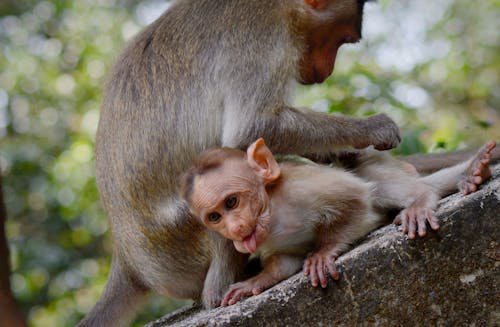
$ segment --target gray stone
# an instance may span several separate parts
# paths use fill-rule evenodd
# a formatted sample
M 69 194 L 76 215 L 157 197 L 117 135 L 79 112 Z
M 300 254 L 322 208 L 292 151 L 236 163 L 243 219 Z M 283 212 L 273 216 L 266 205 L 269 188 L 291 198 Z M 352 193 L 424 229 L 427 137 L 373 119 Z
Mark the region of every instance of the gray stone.
M 493 168 L 493 178 L 477 192 L 467 196 L 455 194 L 441 201 L 438 213 L 442 228 L 437 232 L 431 232 L 423 239 L 409 240 L 393 225 L 386 226 L 370 234 L 365 241 L 339 258 L 336 264 L 342 272 L 341 281 L 330 281 L 328 289 L 315 289 L 311 287 L 308 279 L 300 273 L 286 280 L 260 295 L 249 298 L 233 306 L 203 311 L 196 307 L 184 309 L 147 325 L 151 327 L 170 326 L 388 326 L 500 326 L 500 230 L 499 226 L 500 210 L 500 164 Z

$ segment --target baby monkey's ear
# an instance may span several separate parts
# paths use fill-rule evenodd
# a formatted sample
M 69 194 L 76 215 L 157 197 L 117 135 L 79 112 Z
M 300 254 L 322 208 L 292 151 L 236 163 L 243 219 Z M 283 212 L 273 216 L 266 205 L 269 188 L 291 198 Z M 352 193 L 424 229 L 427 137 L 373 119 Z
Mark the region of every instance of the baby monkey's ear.
M 270 150 L 265 144 L 263 139 L 260 138 L 250 145 L 247 150 L 247 160 L 250 166 L 258 176 L 262 178 L 265 184 L 271 183 L 277 179 L 280 175 L 280 168 L 278 164 Z

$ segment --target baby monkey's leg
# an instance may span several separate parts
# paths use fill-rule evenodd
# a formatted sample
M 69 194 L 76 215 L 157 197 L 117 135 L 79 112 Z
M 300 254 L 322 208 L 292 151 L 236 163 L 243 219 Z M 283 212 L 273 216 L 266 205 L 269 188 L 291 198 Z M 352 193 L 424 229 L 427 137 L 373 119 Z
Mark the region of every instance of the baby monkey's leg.
M 414 189 L 416 193 L 415 199 L 411 205 L 401 211 L 394 222 L 402 225 L 404 233 L 408 233 L 408 237 L 411 239 L 415 238 L 417 230 L 420 237 L 426 236 L 426 222 L 428 222 L 433 230 L 437 230 L 439 226 L 437 219 L 434 214 L 437 203 L 439 199 L 454 192 L 458 189 L 465 195 L 476 191 L 479 185 L 481 184 L 491 176 L 489 165 L 491 158 L 491 152 L 497 144 L 493 141 L 489 141 L 471 158 L 467 161 L 449 168 L 443 169 L 433 174 L 418 179 L 418 185 Z M 426 186 L 422 189 L 422 184 Z
M 382 212 L 387 212 L 393 209 L 403 209 L 394 222 L 403 226 L 403 232 L 408 234 L 410 239 L 415 238 L 417 229 L 420 236 L 425 236 L 428 222 L 433 230 L 439 229 L 439 225 L 433 211 L 439 198 L 435 191 L 420 178 L 414 167 L 410 164 L 397 159 L 386 153 L 371 151 L 364 151 L 359 155 L 357 165 L 354 169 L 354 173 L 368 181 L 374 183 L 375 187 L 372 192 L 373 202 L 377 209 Z
M 470 161 L 470 163 L 467 167 L 465 173 L 465 177 L 459 181 L 457 185 L 459 190 L 465 195 L 469 194 L 476 191 L 479 185 L 483 183 L 486 180 L 491 177 L 491 172 L 489 166 L 492 150 L 495 148 L 496 144 L 494 141 L 490 141 L 486 143 Z
M 425 177 L 420 178 L 421 181 L 433 188 L 440 197 L 443 197 L 452 193 L 458 189 L 465 195 L 476 191 L 479 185 L 488 179 L 491 175 L 489 165 L 491 158 L 491 151 L 495 148 L 496 144 L 494 141 L 489 141 L 472 157 L 468 160 L 452 167 L 444 169 Z
M 302 258 L 299 256 L 281 254 L 277 254 L 265 259 L 264 264 L 263 271 L 256 276 L 242 282 L 232 284 L 225 295 L 221 305 L 224 306 L 232 305 L 238 302 L 242 298 L 257 295 L 285 279 L 291 276 L 299 270 L 302 264 Z
M 313 253 L 304 261 L 303 270 L 305 275 L 310 277 L 312 286 L 316 287 L 320 284 L 322 288 L 326 288 L 328 284 L 327 277 L 328 273 L 333 280 L 338 280 L 340 276 L 335 266 L 335 262 L 340 254 L 349 248 L 348 244 L 335 243 L 337 244 L 324 245 L 317 251 Z
M 415 200 L 407 207 L 402 210 L 397 216 L 394 221 L 395 224 L 402 225 L 402 229 L 403 233 L 408 234 L 408 238 L 413 239 L 416 237 L 416 233 L 418 230 L 418 235 L 423 238 L 427 233 L 427 224 L 428 222 L 432 230 L 439 230 L 439 224 L 434 212 L 438 201 L 439 197 L 431 188 L 416 195 Z
M 350 248 L 351 245 L 377 227 L 381 222 L 381 217 L 373 211 L 370 203 L 368 202 L 365 207 L 359 206 L 357 211 L 352 211 L 350 215 L 344 219 L 338 219 L 335 223 L 330 226 L 325 226 L 317 232 L 318 242 L 319 246 L 317 250 L 310 254 L 304 262 L 303 267 L 304 274 L 310 277 L 312 286 L 316 287 L 320 284 L 322 288 L 326 288 L 328 284 L 328 275 L 335 280 L 339 279 L 340 275 L 336 268 L 335 263 L 336 259 L 343 253 Z

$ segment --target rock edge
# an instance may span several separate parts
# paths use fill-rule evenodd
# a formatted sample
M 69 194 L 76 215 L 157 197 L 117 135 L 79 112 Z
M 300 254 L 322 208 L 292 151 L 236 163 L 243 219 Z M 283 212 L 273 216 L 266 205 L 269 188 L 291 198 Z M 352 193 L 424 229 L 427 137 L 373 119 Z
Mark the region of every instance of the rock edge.
M 438 232 L 431 232 L 425 239 L 409 240 L 393 225 L 383 227 L 370 234 L 365 241 L 339 258 L 337 264 L 343 274 L 339 282 L 330 281 L 327 289 L 315 289 L 311 287 L 308 279 L 300 272 L 258 296 L 252 297 L 230 307 L 205 310 L 195 307 L 184 308 L 147 325 L 149 327 L 178 326 L 383 326 L 500 326 L 500 229 L 498 224 L 500 216 L 500 164 L 492 168 L 493 176 L 479 191 L 465 197 L 457 193 L 441 200 L 437 214 L 442 226 Z

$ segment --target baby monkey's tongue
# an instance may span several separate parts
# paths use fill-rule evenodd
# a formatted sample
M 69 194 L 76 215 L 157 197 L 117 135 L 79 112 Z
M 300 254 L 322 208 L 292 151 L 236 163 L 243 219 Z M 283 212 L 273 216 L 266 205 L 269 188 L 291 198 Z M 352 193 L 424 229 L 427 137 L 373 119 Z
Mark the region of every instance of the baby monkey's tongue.
M 253 233 L 244 239 L 243 238 L 243 242 L 249 253 L 255 253 L 257 249 L 256 232 L 254 231 Z

